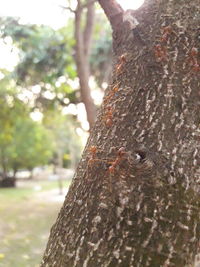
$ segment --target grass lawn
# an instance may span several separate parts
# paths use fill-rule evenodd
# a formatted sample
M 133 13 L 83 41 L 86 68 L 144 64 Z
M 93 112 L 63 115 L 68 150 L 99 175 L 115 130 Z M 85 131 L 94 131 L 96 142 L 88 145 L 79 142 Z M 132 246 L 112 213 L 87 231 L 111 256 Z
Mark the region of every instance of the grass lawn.
M 27 186 L 22 188 L 10 189 L 0 189 L 0 264 L 1 267 L 34 267 L 39 266 L 48 238 L 51 226 L 55 221 L 58 213 L 62 205 L 62 201 L 53 201 L 53 196 L 57 197 L 57 192 L 60 191 L 51 190 L 58 187 L 57 182 L 53 181 L 43 181 L 37 182 L 37 186 L 30 186 L 27 181 Z M 64 189 L 69 186 L 70 181 L 64 183 Z M 34 189 L 40 186 L 41 191 L 38 192 Z M 50 196 L 51 201 L 47 201 Z

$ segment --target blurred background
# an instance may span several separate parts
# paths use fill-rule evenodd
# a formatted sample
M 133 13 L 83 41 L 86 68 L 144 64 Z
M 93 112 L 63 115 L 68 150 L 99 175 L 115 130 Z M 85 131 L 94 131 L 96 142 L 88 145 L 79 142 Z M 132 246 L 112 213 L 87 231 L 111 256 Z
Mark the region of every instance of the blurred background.
M 68 189 L 80 156 L 88 137 L 89 130 L 93 125 L 98 108 L 101 104 L 104 92 L 111 78 L 112 60 L 112 36 L 110 26 L 104 14 L 98 5 L 91 0 L 41 0 L 7 0 L 1 2 L 0 19 L 0 266 L 12 267 L 39 266 L 51 227 L 56 218 Z M 120 1 L 126 4 L 125 8 L 135 9 L 141 5 L 143 1 Z

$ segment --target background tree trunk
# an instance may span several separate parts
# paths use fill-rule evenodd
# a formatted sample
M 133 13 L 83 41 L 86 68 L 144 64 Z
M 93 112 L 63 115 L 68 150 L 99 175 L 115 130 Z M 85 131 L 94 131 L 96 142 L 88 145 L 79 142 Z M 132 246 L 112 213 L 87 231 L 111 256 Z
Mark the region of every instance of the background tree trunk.
M 1 160 L 0 158 L 1 162 L 2 174 L 1 173 L 2 179 L 6 179 L 7 177 L 7 169 L 6 158 L 5 154 L 4 149 L 1 149 Z
M 199 266 L 200 240 L 200 200 L 199 193 L 200 171 L 200 118 L 199 114 L 200 98 L 199 90 L 200 80 L 200 72 L 198 66 L 200 61 L 199 30 L 196 25 L 200 25 L 200 8 L 198 0 L 189 1 L 165 0 L 148 0 L 143 7 L 133 13 L 139 24 L 132 32 L 127 21 L 123 23 L 124 11 L 112 0 L 99 0 L 113 27 L 114 66 L 112 83 L 106 93 L 103 104 L 71 186 L 57 220 L 52 229 L 48 243 L 41 266 L 105 267 L 150 266 Z
M 90 0 L 87 1 L 87 7 L 86 22 L 83 28 L 81 17 L 82 17 L 84 7 L 80 0 L 77 3 L 77 7 L 75 11 L 75 35 L 76 45 L 75 56 L 78 76 L 79 80 L 80 88 L 81 98 L 85 106 L 87 117 L 88 122 L 91 128 L 95 122 L 96 116 L 96 111 L 95 107 L 94 102 L 91 96 L 91 92 L 89 84 L 90 70 L 89 55 L 91 43 L 92 33 L 94 22 L 94 17 L 95 13 L 94 6 L 94 2 Z

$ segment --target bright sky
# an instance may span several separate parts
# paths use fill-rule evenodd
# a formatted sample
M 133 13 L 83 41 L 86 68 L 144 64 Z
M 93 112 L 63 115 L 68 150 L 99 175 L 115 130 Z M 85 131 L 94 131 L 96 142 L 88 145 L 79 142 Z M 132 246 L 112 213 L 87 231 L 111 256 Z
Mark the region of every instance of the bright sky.
M 66 14 L 60 5 L 66 5 L 66 0 L 5 0 L 1 2 L 0 16 L 13 16 L 21 18 L 21 22 L 26 23 L 41 24 L 45 24 L 50 26 L 56 29 L 65 25 L 66 21 Z M 17 50 L 13 51 L 12 42 L 8 39 L 5 45 L 0 39 L 0 56 L 1 60 L 0 63 L 0 68 L 5 68 L 9 70 L 12 70 L 14 66 L 18 61 Z
M 40 24 L 46 24 L 51 26 L 55 28 L 58 28 L 64 25 L 66 20 L 66 15 L 62 8 L 60 8 L 60 5 L 66 5 L 67 0 L 3 0 L 5 1 L 1 1 L 0 17 L 1 16 L 16 16 L 21 18 L 23 22 L 33 23 Z
M 1 2 L 0 16 L 16 16 L 21 17 L 24 22 L 36 23 L 41 24 L 46 24 L 51 26 L 55 28 L 58 28 L 64 25 L 66 21 L 66 12 L 59 6 L 66 6 L 68 0 L 5 0 Z M 117 0 L 124 9 L 136 9 L 141 6 L 144 0 Z
M 121 5 L 124 10 L 131 9 L 137 9 L 143 4 L 144 0 L 117 0 L 117 2 Z

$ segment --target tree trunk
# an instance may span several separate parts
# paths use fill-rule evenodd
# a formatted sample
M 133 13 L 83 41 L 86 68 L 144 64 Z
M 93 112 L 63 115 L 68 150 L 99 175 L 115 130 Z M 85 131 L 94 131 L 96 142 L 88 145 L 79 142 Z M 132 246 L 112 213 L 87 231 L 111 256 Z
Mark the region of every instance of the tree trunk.
M 199 31 L 200 19 L 200 9 L 199 0 L 188 1 L 164 0 L 149 0 L 138 10 L 132 13 L 137 20 L 136 27 L 131 27 L 130 21 L 124 21 L 125 15 L 122 9 L 112 0 L 99 0 L 113 27 L 114 66 L 112 83 L 106 93 L 102 107 L 67 196 L 56 222 L 53 226 L 41 266 L 105 267 L 158 266 L 180 267 L 187 266 L 200 266 L 200 198 L 199 194 L 200 170 L 200 118 L 199 114 L 200 98 L 199 90 L 200 72 L 198 65 L 200 61 Z
M 1 159 L 0 157 L 1 162 L 2 174 L 2 179 L 6 179 L 7 177 L 7 165 L 6 160 L 7 162 L 6 157 L 4 151 L 4 149 L 1 149 Z
M 13 178 L 16 179 L 16 175 L 18 171 L 18 169 L 15 165 L 13 168 Z M 31 178 L 32 178 L 32 177 L 31 176 Z
M 75 31 L 76 49 L 76 53 L 75 57 L 76 61 L 77 71 L 79 79 L 81 97 L 86 109 L 87 118 L 90 128 L 92 127 L 95 121 L 96 117 L 96 112 L 94 102 L 91 96 L 91 92 L 89 84 L 90 71 L 89 54 L 91 44 L 91 40 L 94 21 L 94 3 L 90 4 L 91 0 L 88 0 L 87 3 L 88 3 L 86 19 L 86 23 L 83 31 L 82 28 L 81 18 L 83 11 L 83 7 L 79 0 L 77 6 L 75 13 Z

